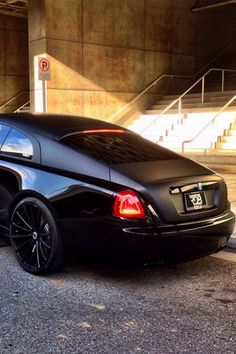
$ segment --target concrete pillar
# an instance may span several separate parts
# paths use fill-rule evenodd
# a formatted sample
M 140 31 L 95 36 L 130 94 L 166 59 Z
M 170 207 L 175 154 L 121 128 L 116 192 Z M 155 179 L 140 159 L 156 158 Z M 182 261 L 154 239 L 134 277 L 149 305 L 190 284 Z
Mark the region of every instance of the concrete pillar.
M 45 56 L 50 61 L 51 73 L 51 80 L 46 83 L 47 110 L 50 112 L 83 114 L 82 93 L 82 34 L 81 11 L 81 0 L 63 0 L 59 1 L 49 0 L 29 0 L 29 45 L 30 67 L 30 84 L 32 111 L 42 111 L 42 82 L 38 80 L 37 74 L 38 68 L 37 69 L 38 57 Z

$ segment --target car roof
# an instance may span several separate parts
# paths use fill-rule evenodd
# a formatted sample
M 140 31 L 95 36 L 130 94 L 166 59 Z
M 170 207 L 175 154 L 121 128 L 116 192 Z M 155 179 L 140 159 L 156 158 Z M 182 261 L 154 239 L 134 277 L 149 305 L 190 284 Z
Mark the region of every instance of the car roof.
M 35 113 L 0 113 L 0 123 L 4 124 L 8 124 L 13 127 L 21 129 L 29 133 L 46 136 L 52 139 L 58 140 L 65 135 L 72 133 L 90 129 L 101 129 L 108 128 L 113 129 L 118 127 L 113 124 L 97 119 L 90 118 L 70 115 L 55 114 Z

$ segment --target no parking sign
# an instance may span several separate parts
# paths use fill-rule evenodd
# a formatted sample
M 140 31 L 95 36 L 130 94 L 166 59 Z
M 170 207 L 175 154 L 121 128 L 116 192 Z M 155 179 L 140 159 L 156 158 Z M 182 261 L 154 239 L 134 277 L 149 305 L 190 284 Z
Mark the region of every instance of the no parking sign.
M 38 60 L 38 79 L 41 80 L 47 81 L 51 79 L 51 75 L 50 62 L 47 58 L 41 57 L 39 57 Z

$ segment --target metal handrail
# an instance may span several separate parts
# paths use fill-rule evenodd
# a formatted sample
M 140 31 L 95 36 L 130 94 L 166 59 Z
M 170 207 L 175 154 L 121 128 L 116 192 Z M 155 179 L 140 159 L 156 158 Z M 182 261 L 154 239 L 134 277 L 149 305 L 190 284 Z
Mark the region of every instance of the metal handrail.
M 235 99 L 236 101 L 236 95 L 234 95 L 220 110 L 198 133 L 195 136 L 188 140 L 183 141 L 182 144 L 182 153 L 184 153 L 184 146 L 186 143 L 190 143 L 194 141 L 207 127 L 214 123 L 216 119 Z
M 155 85 L 164 78 L 169 77 L 172 79 L 175 78 L 191 78 L 194 76 L 180 75 L 167 74 L 163 74 L 160 76 L 155 80 L 139 94 L 133 99 L 129 102 L 123 106 L 111 116 L 108 120 L 108 122 L 112 121 L 114 117 L 115 117 L 118 115 L 129 106 L 131 105 L 137 100 L 144 94 L 153 86 Z
M 183 97 L 187 94 L 197 85 L 202 81 L 201 104 L 202 103 L 204 103 L 205 85 L 205 78 L 213 71 L 217 71 L 222 72 L 221 89 L 222 92 L 224 92 L 225 74 L 225 72 L 235 72 L 236 74 L 236 70 L 232 69 L 210 68 L 204 75 L 203 75 L 190 87 L 182 94 L 176 99 L 171 102 L 164 110 L 160 112 L 157 118 L 153 118 L 155 119 L 143 129 L 140 133 L 142 133 L 146 131 L 151 125 L 155 123 L 155 121 L 159 118 L 164 114 L 177 103 L 178 103 L 178 113 L 181 114 L 182 107 L 182 103 L 181 101 Z
M 29 91 L 23 91 L 19 93 L 10 99 L 0 106 L 0 110 L 6 106 L 12 101 L 24 94 L 29 94 Z
M 22 108 L 26 107 L 30 102 L 30 100 L 29 100 L 21 106 L 16 110 L 15 109 L 14 113 L 19 113 L 20 112 Z

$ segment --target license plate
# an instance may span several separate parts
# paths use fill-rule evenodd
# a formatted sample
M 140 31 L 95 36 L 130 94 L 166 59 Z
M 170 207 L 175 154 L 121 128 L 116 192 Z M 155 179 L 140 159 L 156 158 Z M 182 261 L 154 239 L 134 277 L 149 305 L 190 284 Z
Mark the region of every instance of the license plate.
M 207 207 L 207 203 L 205 195 L 206 194 L 202 191 L 197 191 L 199 192 L 186 193 L 184 194 L 185 202 L 185 206 L 187 211 L 204 209 L 205 208 Z

